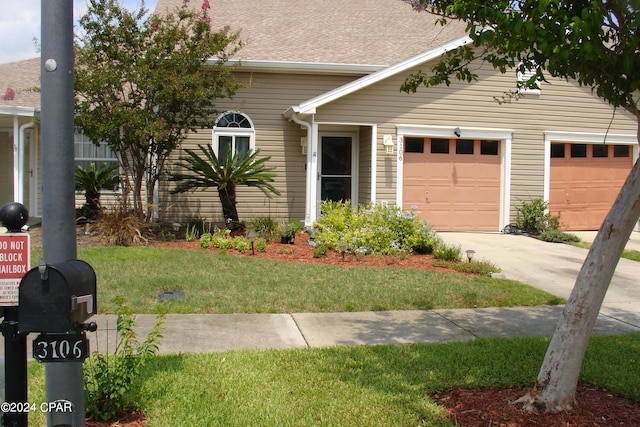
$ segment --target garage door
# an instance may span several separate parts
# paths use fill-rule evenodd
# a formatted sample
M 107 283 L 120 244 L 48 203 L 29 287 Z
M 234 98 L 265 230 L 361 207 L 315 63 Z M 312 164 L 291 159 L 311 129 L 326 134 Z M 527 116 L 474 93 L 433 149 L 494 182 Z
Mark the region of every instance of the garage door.
M 498 231 L 500 222 L 500 167 L 501 161 L 499 141 L 489 140 L 411 138 L 405 137 L 405 144 L 403 182 L 403 208 L 414 207 L 425 220 L 439 231 Z
M 626 145 L 583 144 L 553 143 L 551 147 L 549 208 L 551 213 L 555 215 L 560 214 L 560 221 L 562 228 L 569 230 L 597 230 L 611 207 L 632 166 L 632 158 L 630 146 Z

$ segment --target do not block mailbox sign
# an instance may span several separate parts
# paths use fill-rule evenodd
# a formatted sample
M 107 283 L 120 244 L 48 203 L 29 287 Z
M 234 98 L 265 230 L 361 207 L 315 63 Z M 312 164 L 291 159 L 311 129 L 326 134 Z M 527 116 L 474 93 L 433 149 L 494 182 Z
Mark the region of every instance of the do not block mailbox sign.
M 30 238 L 29 234 L 23 233 L 5 233 L 0 235 L 0 306 L 18 306 L 19 298 L 19 285 L 22 278 L 28 271 L 30 267 Z

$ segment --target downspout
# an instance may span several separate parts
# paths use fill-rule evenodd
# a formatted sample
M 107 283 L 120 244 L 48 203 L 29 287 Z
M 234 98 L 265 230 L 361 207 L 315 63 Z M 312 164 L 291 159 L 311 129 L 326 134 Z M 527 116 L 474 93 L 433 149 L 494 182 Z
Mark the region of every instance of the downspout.
M 313 170 L 312 166 L 313 154 L 315 151 L 315 143 L 311 124 L 299 118 L 295 112 L 290 115 L 289 119 L 295 123 L 306 128 L 307 130 L 307 148 L 305 169 L 306 171 L 306 184 L 305 207 L 305 221 L 304 219 L 305 226 L 311 226 L 315 218 L 315 212 L 312 211 L 314 204 L 312 201 L 312 183 L 316 181 L 313 180 Z
M 25 139 L 25 130 L 29 128 L 34 126 L 34 121 L 21 125 L 19 129 L 19 137 L 17 150 L 18 152 L 17 156 L 18 160 L 18 181 L 19 185 L 15 197 L 18 203 L 24 204 L 24 178 L 24 161 Z

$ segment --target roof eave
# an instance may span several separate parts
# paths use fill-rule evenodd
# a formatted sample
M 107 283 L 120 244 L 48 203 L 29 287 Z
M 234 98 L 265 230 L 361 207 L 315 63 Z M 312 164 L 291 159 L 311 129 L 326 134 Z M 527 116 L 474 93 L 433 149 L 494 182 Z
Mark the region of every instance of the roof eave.
M 395 75 L 404 72 L 421 64 L 432 60 L 441 56 L 448 51 L 453 50 L 472 41 L 468 36 L 463 36 L 430 50 L 366 76 L 318 96 L 300 104 L 291 107 L 287 111 L 291 110 L 302 115 L 311 114 L 315 114 L 317 108 L 342 97 L 350 94 L 376 83 Z
M 8 105 L 0 105 L 0 115 L 20 116 L 27 117 L 35 117 L 40 110 L 33 107 L 18 106 Z
M 385 69 L 385 65 L 352 64 L 330 63 L 303 62 L 285 61 L 255 60 L 246 60 L 230 59 L 225 62 L 231 66 L 239 66 L 243 69 L 253 71 L 280 73 L 313 74 L 328 74 L 351 75 L 367 75 Z M 208 64 L 216 63 L 219 59 L 213 58 L 207 61 Z

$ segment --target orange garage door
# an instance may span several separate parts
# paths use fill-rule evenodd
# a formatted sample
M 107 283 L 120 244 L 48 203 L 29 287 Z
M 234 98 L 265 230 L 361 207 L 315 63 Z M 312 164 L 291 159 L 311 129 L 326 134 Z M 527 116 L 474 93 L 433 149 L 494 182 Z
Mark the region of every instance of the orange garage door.
M 560 214 L 561 227 L 568 230 L 597 230 L 611 207 L 632 166 L 632 159 L 630 146 L 626 145 L 582 144 L 554 143 L 551 146 L 549 210 L 554 215 Z
M 405 137 L 403 184 L 403 209 L 414 207 L 422 217 L 438 231 L 498 231 L 500 210 L 500 142 L 491 140 L 410 138 Z

